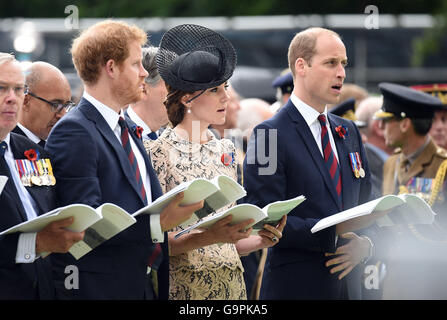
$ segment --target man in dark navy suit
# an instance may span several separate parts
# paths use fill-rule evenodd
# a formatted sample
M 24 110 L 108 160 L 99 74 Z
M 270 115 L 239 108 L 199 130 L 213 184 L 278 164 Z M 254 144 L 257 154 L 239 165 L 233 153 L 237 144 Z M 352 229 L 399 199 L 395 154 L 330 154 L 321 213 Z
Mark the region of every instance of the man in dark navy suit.
M 34 218 L 55 208 L 56 204 L 54 190 L 47 180 L 30 180 L 23 178 L 23 170 L 18 171 L 16 165 L 30 164 L 25 153 L 34 153 L 38 161 L 49 160 L 48 154 L 38 145 L 24 137 L 10 132 L 17 124 L 18 112 L 22 105 L 26 89 L 22 72 L 19 64 L 12 55 L 0 52 L 0 175 L 8 178 L 5 186 L 0 195 L 0 232 L 13 226 Z M 41 257 L 43 252 L 67 252 L 69 247 L 74 243 L 82 239 L 84 233 L 76 233 L 63 229 L 72 223 L 72 218 L 52 223 L 38 233 L 17 233 L 0 236 L 0 299 L 54 299 L 54 288 L 51 277 L 51 266 L 50 259 Z M 37 176 L 42 179 L 41 171 Z
M 308 199 L 290 213 L 281 242 L 269 251 L 265 268 L 260 299 L 328 299 L 359 298 L 360 288 L 360 275 L 352 272 L 359 263 L 368 259 L 373 245 L 370 238 L 351 232 L 346 233 L 339 226 L 329 228 L 314 234 L 309 230 L 321 219 L 369 200 L 371 187 L 369 171 L 360 135 L 353 122 L 328 113 L 325 105 L 337 103 L 345 77 L 347 59 L 345 47 L 337 33 L 321 28 L 311 28 L 297 34 L 289 46 L 289 64 L 294 80 L 294 89 L 289 101 L 275 116 L 256 127 L 250 140 L 244 164 L 244 185 L 247 191 L 246 201 L 261 207 L 272 202 L 303 195 Z M 346 281 L 347 277 L 352 277 L 354 281 Z
M 58 180 L 57 195 L 62 205 L 81 202 L 96 207 L 107 202 L 116 204 L 131 214 L 161 196 L 161 189 L 138 132 L 126 123 L 122 109 L 142 98 L 145 78 L 148 74 L 142 65 L 142 47 L 147 39 L 146 33 L 137 27 L 114 21 L 107 20 L 96 24 L 84 31 L 74 42 L 71 50 L 74 64 L 85 88 L 84 94 L 77 107 L 62 118 L 53 129 L 45 146 L 53 157 L 54 172 Z M 160 215 L 139 215 L 135 224 L 99 246 L 79 260 L 75 260 L 69 254 L 53 256 L 55 284 L 58 298 L 69 299 L 152 299 L 157 292 L 165 298 L 168 289 L 167 266 L 168 250 L 165 232 L 189 218 L 193 212 L 201 207 L 202 203 L 179 207 L 182 194 L 172 201 Z M 76 266 L 79 272 L 79 289 L 67 289 L 64 285 L 65 275 L 64 270 L 69 265 Z M 155 287 L 147 275 L 148 267 L 159 270 L 162 275 Z

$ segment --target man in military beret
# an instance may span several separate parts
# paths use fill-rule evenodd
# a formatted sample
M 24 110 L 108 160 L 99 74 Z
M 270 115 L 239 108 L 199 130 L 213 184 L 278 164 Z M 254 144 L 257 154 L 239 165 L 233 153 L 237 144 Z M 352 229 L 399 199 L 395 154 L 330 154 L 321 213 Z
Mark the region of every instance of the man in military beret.
M 387 256 L 388 274 L 384 289 L 384 298 L 401 299 L 432 299 L 447 298 L 446 284 L 440 279 L 445 278 L 442 273 L 447 265 L 445 258 L 447 251 L 447 212 L 444 175 L 447 169 L 447 153 L 444 149 L 437 147 L 429 135 L 430 128 L 435 110 L 444 108 L 440 100 L 427 94 L 400 85 L 388 83 L 382 83 L 378 85 L 384 99 L 382 110 L 376 113 L 376 118 L 381 119 L 387 146 L 397 148 L 394 154 L 389 157 L 384 166 L 383 177 L 383 194 L 413 193 L 420 196 L 429 203 L 437 214 L 433 225 L 398 226 L 386 234 L 392 237 L 384 237 L 386 244 L 390 249 Z M 405 214 L 404 210 L 400 210 L 400 214 Z

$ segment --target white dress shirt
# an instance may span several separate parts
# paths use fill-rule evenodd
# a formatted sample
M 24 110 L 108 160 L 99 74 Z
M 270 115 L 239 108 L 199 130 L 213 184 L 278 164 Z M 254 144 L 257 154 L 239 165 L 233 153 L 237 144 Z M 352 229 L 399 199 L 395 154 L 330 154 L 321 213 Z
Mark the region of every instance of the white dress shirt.
M 290 98 L 292 102 L 298 110 L 303 117 L 310 129 L 317 145 L 323 158 L 324 157 L 321 138 L 321 126 L 318 117 L 320 114 L 317 110 L 310 106 L 305 103 L 292 93 Z M 334 139 L 332 133 L 327 115 L 327 108 L 326 106 L 323 113 L 326 117 L 326 124 L 332 149 L 337 159 L 337 162 L 339 162 L 338 155 Z
M 132 108 L 132 106 L 129 106 L 127 110 L 128 115 L 133 122 L 135 122 L 136 125 L 142 127 L 143 129 L 143 131 L 142 136 L 143 140 L 151 140 L 148 136 L 152 131 L 148 125 L 144 122 Z
M 37 144 L 42 140 L 38 137 L 28 129 L 19 123 L 17 123 L 17 126 L 24 132 L 27 137 L 28 138 L 32 141 Z
M 122 110 L 120 114 L 116 113 L 112 108 L 108 107 L 84 91 L 83 97 L 93 105 L 103 117 L 117 138 L 120 144 L 122 144 L 121 139 L 121 128 L 118 123 L 120 116 L 124 118 L 124 114 Z M 148 204 L 152 202 L 152 198 L 150 180 L 144 160 L 143 156 L 136 145 L 132 138 L 129 136 L 131 147 L 137 161 L 140 173 L 146 193 L 147 202 Z M 160 223 L 160 214 L 150 215 L 150 221 L 151 235 L 153 242 L 163 242 L 164 238 Z

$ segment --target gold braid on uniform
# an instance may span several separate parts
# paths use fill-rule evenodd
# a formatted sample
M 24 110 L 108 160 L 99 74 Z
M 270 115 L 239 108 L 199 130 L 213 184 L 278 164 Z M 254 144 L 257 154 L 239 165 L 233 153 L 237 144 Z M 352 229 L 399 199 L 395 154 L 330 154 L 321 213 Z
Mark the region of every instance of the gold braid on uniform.
M 432 192 L 429 199 L 428 204 L 432 207 L 436 201 L 436 199 L 440 192 L 444 181 L 447 170 L 447 160 L 444 160 L 439 167 L 433 182 Z M 424 236 L 417 230 L 413 224 L 409 224 L 408 226 L 410 230 L 418 239 L 424 242 L 427 242 L 434 245 L 443 245 L 447 244 L 447 240 L 433 240 L 428 238 Z M 399 186 L 399 194 L 405 193 L 409 193 L 409 190 L 404 186 Z M 436 227 L 438 226 L 434 225 Z

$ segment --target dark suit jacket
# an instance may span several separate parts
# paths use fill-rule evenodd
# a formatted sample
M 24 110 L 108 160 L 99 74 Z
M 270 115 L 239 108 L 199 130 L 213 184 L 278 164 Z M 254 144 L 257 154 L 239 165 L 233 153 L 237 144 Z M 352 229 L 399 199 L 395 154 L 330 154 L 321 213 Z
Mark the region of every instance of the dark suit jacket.
M 51 264 L 49 258 L 38 258 L 34 263 L 28 264 L 16 264 L 15 262 L 19 233 L 8 235 L 0 237 L 0 299 L 50 299 L 54 298 L 54 289 L 51 278 Z M 13 180 L 10 178 L 7 182 L 3 191 L 0 196 L 0 232 L 27 220 L 26 213 L 20 203 Z M 36 203 L 39 210 L 37 214 L 42 214 L 48 212 L 56 207 L 54 187 L 45 186 L 25 187 Z M 26 159 L 23 152 L 29 149 L 38 149 L 42 158 L 49 158 L 48 154 L 39 146 L 28 139 L 17 134 L 11 133 L 10 147 L 15 159 Z M 0 175 L 8 175 L 8 173 L 2 165 L 0 165 Z
M 95 207 L 107 202 L 116 204 L 128 212 L 133 213 L 145 205 L 138 191 L 127 156 L 122 146 L 104 119 L 93 105 L 83 98 L 77 107 L 61 119 L 53 129 L 47 142 L 46 149 L 54 156 L 53 168 L 57 181 L 57 194 L 62 206 L 74 203 L 83 203 Z M 69 254 L 53 254 L 55 283 L 58 297 L 73 299 L 137 299 L 150 298 L 151 294 L 146 275 L 147 265 L 153 245 L 150 230 L 150 220 L 148 215 L 138 216 L 135 224 L 99 246 L 78 261 Z M 143 156 L 150 179 L 153 201 L 162 194 L 161 189 L 143 145 L 132 130 L 128 130 Z M 67 290 L 64 285 L 65 276 L 64 271 L 67 265 L 76 265 L 79 270 L 79 289 Z M 161 247 L 167 253 L 167 242 L 165 233 L 165 241 Z M 159 286 L 168 286 L 163 281 Z
M 313 234 L 309 230 L 321 219 L 369 200 L 371 187 L 369 177 L 369 171 L 359 132 L 353 123 L 329 113 L 328 117 L 338 152 L 341 173 L 343 206 L 337 199 L 336 192 L 321 154 L 309 128 L 304 119 L 290 100 L 275 116 L 256 127 L 250 140 L 244 164 L 244 185 L 247 192 L 246 201 L 262 207 L 271 202 L 288 199 L 303 194 L 307 199 L 288 215 L 288 220 L 279 244 L 270 249 L 266 264 L 261 292 L 261 299 L 337 299 L 344 298 L 344 282 L 337 279 L 338 274 L 332 275 L 325 265 L 326 259 L 324 252 L 335 252 L 335 226 Z M 259 169 L 269 166 L 261 158 L 254 158 L 255 146 L 262 149 L 261 141 L 265 141 L 267 152 L 261 151 L 261 156 L 267 154 L 271 156 L 277 154 L 276 168 L 271 175 L 259 174 Z M 354 178 L 349 159 L 349 152 L 359 152 L 367 176 L 363 179 Z M 339 124 L 347 127 L 348 133 L 344 141 L 334 130 Z M 276 129 L 277 140 L 269 150 L 269 129 Z M 257 129 L 267 129 L 264 134 Z M 358 277 L 354 272 L 351 276 Z M 359 284 L 356 291 L 360 292 Z

